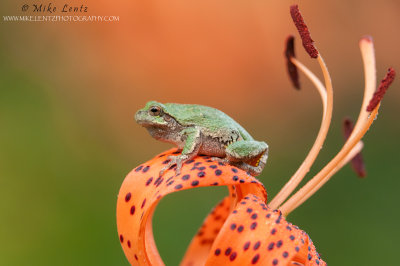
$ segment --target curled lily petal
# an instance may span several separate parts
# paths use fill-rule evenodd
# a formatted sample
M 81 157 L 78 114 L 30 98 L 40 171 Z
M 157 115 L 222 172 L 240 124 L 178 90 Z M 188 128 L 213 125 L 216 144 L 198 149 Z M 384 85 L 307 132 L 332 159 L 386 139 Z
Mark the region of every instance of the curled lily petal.
M 280 211 L 269 208 L 261 199 L 256 196 L 249 194 L 239 203 L 234 211 L 225 222 L 213 244 L 206 265 L 327 265 L 321 259 L 308 235 L 296 226 L 287 222 Z
M 180 153 L 175 148 L 159 155 L 131 171 L 125 179 L 120 189 L 117 202 L 117 226 L 121 244 L 128 261 L 133 265 L 163 265 L 155 244 L 152 229 L 152 217 L 157 204 L 162 197 L 168 194 L 181 190 L 207 186 L 226 186 L 230 187 L 230 210 L 234 209 L 237 203 L 248 194 L 254 194 L 265 202 L 267 196 L 264 186 L 254 177 L 248 174 L 242 170 L 228 165 L 212 161 L 209 157 L 199 156 L 185 163 L 182 168 L 180 175 L 176 175 L 174 169 L 169 169 L 160 177 L 159 172 L 168 162 L 167 156 Z

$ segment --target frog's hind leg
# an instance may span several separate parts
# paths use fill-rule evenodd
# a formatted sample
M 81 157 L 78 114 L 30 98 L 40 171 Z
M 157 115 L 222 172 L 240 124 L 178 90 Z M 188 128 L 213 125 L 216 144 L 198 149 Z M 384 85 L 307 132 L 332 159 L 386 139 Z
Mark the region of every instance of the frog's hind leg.
M 236 162 L 230 163 L 233 165 L 247 172 L 251 175 L 253 176 L 257 176 L 260 175 L 264 168 L 268 157 L 268 152 L 266 152 L 260 157 L 259 162 L 257 166 L 254 166 L 250 164 L 243 162 Z
M 229 163 L 238 167 L 248 172 L 254 176 L 260 175 L 266 164 L 268 157 L 268 145 L 264 142 L 255 141 L 253 140 L 249 141 L 242 140 L 233 143 L 227 146 L 226 151 L 226 159 Z

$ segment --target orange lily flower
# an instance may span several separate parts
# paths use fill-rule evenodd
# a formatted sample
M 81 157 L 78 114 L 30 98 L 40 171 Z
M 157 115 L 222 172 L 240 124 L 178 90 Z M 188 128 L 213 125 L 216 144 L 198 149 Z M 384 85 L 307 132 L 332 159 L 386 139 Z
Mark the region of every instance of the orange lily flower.
M 119 192 L 117 204 L 117 224 L 120 241 L 124 252 L 131 265 L 164 265 L 155 245 L 152 228 L 152 216 L 159 201 L 168 194 L 187 189 L 209 186 L 227 186 L 230 194 L 220 202 L 208 216 L 189 246 L 181 264 L 188 265 L 326 265 L 317 252 L 313 243 L 306 233 L 286 220 L 286 216 L 311 196 L 341 168 L 351 160 L 356 170 L 365 175 L 359 154 L 363 146 L 361 139 L 376 117 L 383 95 L 394 78 L 395 73 L 392 68 L 375 92 L 375 64 L 372 40 L 364 37 L 360 42 L 366 78 L 364 97 L 359 117 L 353 129 L 347 119 L 345 123 L 346 142 L 341 150 L 325 167 L 300 189 L 289 198 L 304 177 L 315 160 L 328 132 L 332 114 L 333 98 L 332 86 L 329 74 L 321 55 L 315 47 L 297 5 L 291 7 L 291 15 L 301 36 L 305 48 L 312 58 L 316 58 L 322 69 L 325 81 L 325 85 L 310 71 L 294 57 L 294 37 L 288 37 L 286 54 L 289 73 L 294 85 L 299 89 L 298 69 L 304 73 L 314 84 L 320 93 L 323 105 L 323 114 L 321 127 L 315 142 L 304 162 L 273 200 L 267 204 L 267 193 L 262 183 L 257 179 L 238 168 L 211 160 L 209 156 L 198 156 L 184 163 L 180 174 L 176 175 L 174 168 L 168 170 L 160 177 L 159 172 L 168 162 L 168 156 L 180 153 L 176 148 L 163 153 L 133 169 L 125 178 Z

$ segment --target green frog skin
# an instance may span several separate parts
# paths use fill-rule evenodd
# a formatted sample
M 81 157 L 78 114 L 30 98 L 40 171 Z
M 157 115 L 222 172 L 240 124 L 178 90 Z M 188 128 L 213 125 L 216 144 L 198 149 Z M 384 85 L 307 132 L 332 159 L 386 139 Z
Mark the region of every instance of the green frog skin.
M 135 116 L 136 122 L 146 128 L 152 137 L 158 140 L 176 145 L 182 151 L 180 155 L 168 157 L 169 162 L 160 172 L 160 176 L 168 169 L 176 165 L 176 175 L 180 174 L 182 164 L 199 154 L 211 156 L 213 160 L 233 165 L 246 171 L 253 176 L 259 175 L 262 171 L 266 163 L 268 156 L 268 146 L 265 142 L 254 140 L 248 132 L 239 124 L 226 114 L 214 108 L 200 105 L 188 104 L 167 103 L 163 104 L 155 101 L 149 101 L 144 108 L 139 110 Z

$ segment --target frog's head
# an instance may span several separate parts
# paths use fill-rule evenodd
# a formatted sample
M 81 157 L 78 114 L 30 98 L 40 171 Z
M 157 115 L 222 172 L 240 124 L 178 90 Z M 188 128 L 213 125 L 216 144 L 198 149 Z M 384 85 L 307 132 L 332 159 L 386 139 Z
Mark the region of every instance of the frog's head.
M 148 128 L 159 127 L 167 127 L 169 123 L 170 117 L 171 116 L 167 115 L 165 111 L 166 107 L 161 103 L 154 101 L 149 101 L 145 106 L 145 107 L 141 109 L 135 114 L 135 118 L 136 122 L 144 127 Z

